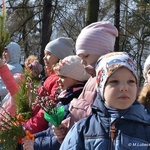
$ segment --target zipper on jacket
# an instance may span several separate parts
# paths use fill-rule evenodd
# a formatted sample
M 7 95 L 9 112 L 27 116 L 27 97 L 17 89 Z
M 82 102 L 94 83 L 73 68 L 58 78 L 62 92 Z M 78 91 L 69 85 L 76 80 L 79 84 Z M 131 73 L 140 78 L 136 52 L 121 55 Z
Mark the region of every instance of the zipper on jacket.
M 112 124 L 110 130 L 110 140 L 111 138 L 110 150 L 113 150 L 114 141 L 116 137 L 116 127 L 115 127 L 117 120 L 115 120 Z

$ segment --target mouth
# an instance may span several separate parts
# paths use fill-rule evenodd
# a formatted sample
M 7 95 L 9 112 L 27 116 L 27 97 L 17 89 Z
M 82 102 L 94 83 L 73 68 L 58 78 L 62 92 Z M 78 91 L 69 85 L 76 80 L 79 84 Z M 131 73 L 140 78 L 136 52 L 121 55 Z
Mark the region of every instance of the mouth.
M 130 98 L 127 96 L 121 96 L 117 98 L 120 99 L 125 99 L 123 100 L 128 99 Z

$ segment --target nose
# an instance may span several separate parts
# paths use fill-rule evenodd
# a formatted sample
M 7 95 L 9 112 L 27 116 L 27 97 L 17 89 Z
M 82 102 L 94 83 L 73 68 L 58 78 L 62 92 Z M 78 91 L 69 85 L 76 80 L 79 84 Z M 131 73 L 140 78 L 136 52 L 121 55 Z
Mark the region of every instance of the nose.
M 43 59 L 44 63 L 46 61 L 46 57 L 44 55 Z
M 84 67 L 85 66 L 87 65 L 86 61 L 83 59 L 82 58 L 81 63 Z
M 121 83 L 120 87 L 120 91 L 123 92 L 127 92 L 128 91 L 128 87 L 127 83 Z
M 57 85 L 59 85 L 61 80 L 62 79 L 58 78 L 57 83 Z

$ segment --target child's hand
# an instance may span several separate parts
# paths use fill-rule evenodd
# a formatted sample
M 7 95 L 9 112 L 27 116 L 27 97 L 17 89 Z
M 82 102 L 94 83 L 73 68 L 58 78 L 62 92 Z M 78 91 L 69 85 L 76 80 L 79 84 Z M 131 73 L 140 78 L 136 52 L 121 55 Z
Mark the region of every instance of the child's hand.
M 2 67 L 5 63 L 0 57 L 0 67 Z
M 57 127 L 53 126 L 52 125 L 52 129 L 56 138 L 59 143 L 63 143 L 62 142 L 65 137 L 67 133 L 68 129 L 67 125 L 63 122 Z
M 26 140 L 24 137 L 23 142 L 23 150 L 34 150 L 34 141 L 32 140 Z

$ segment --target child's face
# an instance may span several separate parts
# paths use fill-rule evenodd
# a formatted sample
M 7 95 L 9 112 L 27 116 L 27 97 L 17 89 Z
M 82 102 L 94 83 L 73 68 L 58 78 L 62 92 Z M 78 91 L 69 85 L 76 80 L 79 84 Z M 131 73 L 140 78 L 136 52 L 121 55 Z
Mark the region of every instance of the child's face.
M 51 70 L 53 65 L 57 63 L 59 60 L 58 58 L 49 52 L 47 51 L 43 52 L 45 53 L 45 55 L 43 59 L 44 61 L 46 71 L 47 70 Z
M 7 49 L 5 49 L 3 53 L 3 57 L 5 60 L 5 62 L 9 62 L 10 58 L 10 57 L 9 53 Z
M 69 77 L 60 76 L 57 82 L 58 86 L 63 90 L 64 90 L 76 84 L 77 82 L 78 81 Z
M 147 81 L 150 85 L 150 68 L 147 73 Z
M 101 55 L 91 54 L 87 54 L 83 53 L 78 55 L 80 58 L 81 56 L 82 62 L 82 64 L 85 66 L 92 65 L 90 64 L 96 63 L 96 62 L 100 56 Z
M 112 108 L 117 109 L 126 109 L 132 105 L 136 98 L 137 94 L 137 85 L 136 80 L 134 76 L 131 72 L 131 71 L 124 67 L 123 67 L 121 68 L 120 68 L 109 77 L 106 84 L 104 91 L 104 97 L 106 105 Z

